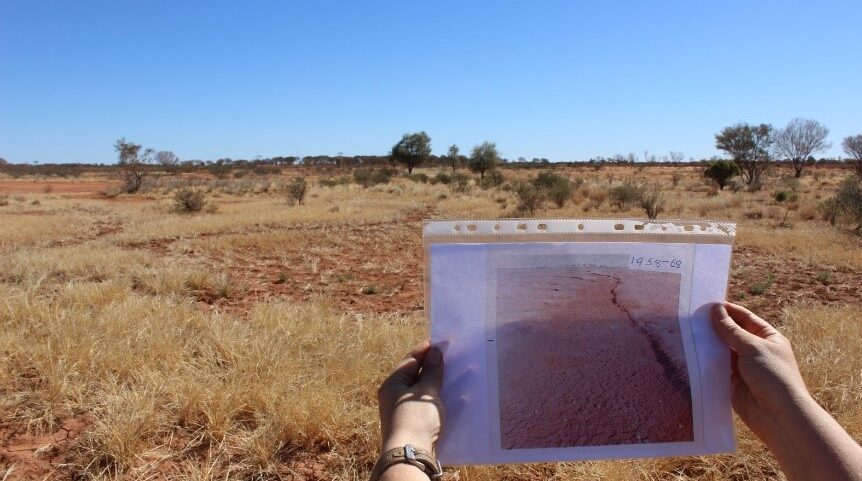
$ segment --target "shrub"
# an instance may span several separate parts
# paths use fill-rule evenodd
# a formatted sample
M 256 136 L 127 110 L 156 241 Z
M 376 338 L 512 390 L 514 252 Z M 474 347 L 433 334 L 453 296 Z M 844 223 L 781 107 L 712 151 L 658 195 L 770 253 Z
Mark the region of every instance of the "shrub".
M 319 184 L 324 187 L 334 187 L 340 185 L 346 185 L 350 183 L 351 179 L 346 176 L 340 176 L 340 177 L 329 179 L 320 179 Z
M 9 205 L 9 198 L 8 194 L 0 194 L 0 206 L 5 206 Z
M 505 181 L 505 177 L 500 171 L 496 170 L 492 170 L 487 173 L 487 175 L 480 179 L 478 184 L 481 188 L 486 190 L 490 188 L 497 187 L 501 186 Z
M 718 160 L 709 163 L 708 167 L 704 170 L 704 176 L 716 182 L 721 190 L 727 185 L 730 179 L 739 173 L 739 167 L 733 160 Z
M 777 202 L 784 202 L 790 199 L 790 193 L 789 193 L 785 191 L 780 191 L 776 193 L 774 197 Z
M 423 183 L 429 183 L 429 178 L 427 174 L 421 173 L 409 174 L 409 173 L 404 175 L 404 177 L 414 182 Z
M 657 185 L 646 185 L 638 187 L 638 202 L 645 213 L 650 220 L 655 219 L 663 212 L 665 211 L 665 202 L 664 197 L 660 189 Z
M 451 176 L 451 181 L 449 185 L 452 191 L 458 193 L 467 193 L 470 189 L 470 178 L 468 175 L 461 173 L 456 173 Z
M 395 169 L 383 168 L 381 169 L 360 169 L 354 170 L 353 175 L 354 182 L 366 188 L 381 184 L 388 184 L 391 179 L 396 173 Z
M 626 209 L 639 200 L 640 188 L 636 185 L 629 182 L 625 182 L 622 184 L 611 188 L 608 193 L 611 204 L 621 209 Z
M 186 213 L 194 213 L 202 211 L 207 205 L 204 193 L 202 190 L 187 188 L 182 188 L 174 192 L 174 207 L 177 212 Z
M 255 175 L 262 176 L 267 176 L 280 175 L 281 170 L 278 166 L 264 165 L 258 165 L 253 167 L 252 171 Z
M 677 187 L 682 178 L 682 174 L 678 172 L 674 172 L 672 175 L 671 179 L 673 187 Z
M 448 185 L 453 179 L 447 174 L 443 172 L 438 172 L 431 180 L 432 184 L 440 183 L 441 184 Z
M 519 201 L 519 210 L 524 211 L 528 211 L 532 215 L 535 211 L 545 201 L 545 193 L 538 187 L 535 184 L 527 182 L 520 182 L 515 185 L 514 189 Z
M 823 220 L 828 222 L 832 225 L 836 225 L 840 213 L 840 209 L 836 197 L 831 197 L 820 202 L 818 206 L 819 211 Z
M 292 203 L 302 204 L 308 190 L 308 185 L 306 180 L 303 176 L 298 176 L 292 180 L 287 189 L 289 202 Z
M 845 179 L 840 186 L 838 192 L 835 197 L 835 201 L 839 210 L 841 218 L 851 225 L 855 224 L 854 230 L 857 232 L 862 232 L 862 180 L 852 176 Z
M 560 208 L 564 207 L 566 201 L 572 198 L 573 190 L 571 181 L 567 177 L 561 176 L 552 172 L 540 172 L 533 181 L 534 185 L 541 190 Z

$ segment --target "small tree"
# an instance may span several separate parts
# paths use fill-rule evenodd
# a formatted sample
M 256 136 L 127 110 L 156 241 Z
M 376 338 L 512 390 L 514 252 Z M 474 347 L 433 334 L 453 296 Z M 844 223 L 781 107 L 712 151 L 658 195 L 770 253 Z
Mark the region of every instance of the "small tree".
M 480 178 L 484 178 L 485 172 L 496 168 L 500 161 L 500 156 L 495 143 L 486 141 L 479 145 L 474 147 L 469 162 L 469 166 L 472 171 L 480 174 Z
M 704 176 L 713 180 L 716 182 L 721 190 L 728 184 L 729 180 L 739 173 L 739 169 L 737 164 L 730 160 L 719 160 L 710 162 L 704 172 Z
M 179 160 L 178 156 L 171 151 L 157 151 L 155 155 L 156 161 L 163 167 L 165 171 L 170 172 L 175 171 L 178 164 L 179 164 Z
M 425 162 L 431 153 L 430 137 L 423 131 L 410 134 L 404 134 L 401 140 L 392 147 L 391 156 L 395 161 L 406 165 L 408 169 L 408 173 L 412 173 L 413 168 Z
M 151 149 L 142 149 L 141 145 L 126 141 L 124 137 L 115 142 L 114 147 L 118 156 L 119 176 L 123 185 L 122 188 L 124 192 L 131 194 L 139 190 L 148 171 L 146 166 L 151 162 L 154 151 Z
M 302 204 L 305 197 L 306 197 L 308 186 L 306 179 L 299 175 L 298 177 L 294 178 L 288 186 L 288 191 L 289 201 L 292 203 Z
M 845 137 L 842 142 L 843 151 L 854 161 L 856 175 L 862 180 L 862 134 L 857 135 Z
M 789 122 L 786 127 L 777 131 L 774 136 L 776 154 L 792 163 L 796 178 L 801 177 L 805 164 L 814 153 L 822 152 L 831 148 L 831 143 L 826 141 L 829 134 L 829 129 L 815 120 L 800 118 L 795 118 Z
M 453 172 L 457 171 L 456 170 L 459 159 L 460 149 L 454 144 L 449 147 L 447 154 L 447 158 L 452 168 Z
M 761 176 L 768 166 L 770 160 L 769 151 L 773 141 L 772 134 L 773 127 L 767 123 L 754 126 L 744 123 L 740 123 L 725 128 L 719 133 L 715 135 L 717 149 L 723 150 L 729 154 L 739 167 L 744 181 L 750 186 L 759 186 Z
M 684 153 L 679 151 L 670 151 L 669 154 L 669 158 L 671 162 L 676 163 L 682 162 L 684 158 Z

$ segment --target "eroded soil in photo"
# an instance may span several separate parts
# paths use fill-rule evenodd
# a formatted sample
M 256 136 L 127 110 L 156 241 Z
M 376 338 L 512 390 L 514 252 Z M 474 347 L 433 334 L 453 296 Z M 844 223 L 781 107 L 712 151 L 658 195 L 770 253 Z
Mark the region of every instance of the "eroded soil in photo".
M 681 275 L 614 268 L 551 268 L 502 269 L 498 272 L 497 323 L 497 344 L 501 442 L 504 449 L 590 446 L 687 441 L 693 440 L 691 396 L 682 338 L 679 330 L 677 297 Z

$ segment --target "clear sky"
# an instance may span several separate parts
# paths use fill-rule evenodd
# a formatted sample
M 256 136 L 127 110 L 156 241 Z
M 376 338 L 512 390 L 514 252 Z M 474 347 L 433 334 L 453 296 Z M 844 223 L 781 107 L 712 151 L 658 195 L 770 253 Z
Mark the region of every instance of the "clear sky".
M 552 160 L 586 160 L 593 156 L 677 150 L 695 158 L 715 156 L 713 133 L 734 122 L 770 122 L 780 127 L 797 115 L 819 120 L 831 128 L 832 155 L 839 155 L 841 137 L 862 132 L 862 3 L 858 1 L 633 1 L 629 2 L 525 1 L 234 1 L 80 1 L 0 0 L 0 156 L 12 162 L 114 162 L 113 141 L 121 137 L 158 149 L 173 149 L 182 159 L 253 158 L 258 155 L 385 154 L 404 132 L 424 130 L 431 135 L 434 152 L 442 155 L 453 142 L 464 151 L 485 140 L 495 141 L 504 157 L 546 157 Z

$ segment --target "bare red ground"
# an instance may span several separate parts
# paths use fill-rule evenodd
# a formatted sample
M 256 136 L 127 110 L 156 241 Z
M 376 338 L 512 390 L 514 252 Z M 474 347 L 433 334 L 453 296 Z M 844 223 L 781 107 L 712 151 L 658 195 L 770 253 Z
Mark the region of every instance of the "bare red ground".
M 111 189 L 118 184 L 112 182 L 83 180 L 76 181 L 39 180 L 6 180 L 0 182 L 0 193 L 20 194 L 31 193 L 45 193 L 47 188 L 53 194 L 94 194 Z
M 667 300 L 679 293 L 679 275 L 628 270 L 624 268 L 573 268 L 534 268 L 501 270 L 498 276 L 497 307 L 497 347 L 501 443 L 503 449 L 515 449 L 688 441 L 693 439 L 691 398 L 682 340 L 680 334 L 676 299 Z M 634 297 L 632 287 L 642 286 L 651 283 L 653 292 L 636 294 L 637 303 L 628 304 Z M 620 295 L 624 285 L 630 295 Z

